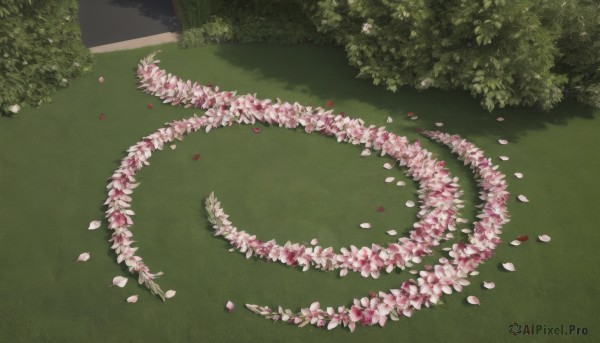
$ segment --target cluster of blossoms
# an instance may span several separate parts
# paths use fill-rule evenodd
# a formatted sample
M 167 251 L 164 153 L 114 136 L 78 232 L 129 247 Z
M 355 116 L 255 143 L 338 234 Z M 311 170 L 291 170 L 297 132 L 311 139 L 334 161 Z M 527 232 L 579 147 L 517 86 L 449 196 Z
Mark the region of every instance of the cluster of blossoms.
M 264 243 L 249 235 L 232 227 L 214 196 L 208 197 L 207 208 L 217 234 L 222 235 L 242 252 L 306 268 L 311 265 L 324 270 L 342 268 L 342 273 L 348 269 L 359 272 L 363 275 L 377 277 L 381 268 L 391 271 L 395 267 L 403 268 L 421 260 L 420 256 L 431 253 L 431 247 L 450 237 L 446 230 L 455 230 L 457 208 L 461 207 L 457 180 L 450 177 L 442 161 L 436 161 L 418 143 L 408 144 L 407 139 L 373 126 L 366 127 L 361 119 L 352 119 L 318 108 L 259 99 L 252 95 L 237 96 L 232 92 L 220 92 L 218 88 L 208 87 L 182 80 L 159 69 L 152 55 L 141 61 L 138 70 L 140 88 L 161 98 L 164 102 L 207 110 L 205 115 L 171 122 L 131 147 L 108 185 L 109 192 L 107 217 L 110 229 L 114 230 L 112 241 L 119 262 L 125 262 L 131 272 L 139 273 L 139 282 L 145 284 L 154 294 L 164 295 L 154 280 L 160 273 L 152 274 L 131 246 L 131 217 L 134 213 L 129 209 L 132 191 L 137 185 L 134 178 L 137 171 L 142 168 L 155 150 L 161 150 L 164 145 L 202 128 L 207 132 L 216 127 L 259 122 L 289 128 L 303 127 L 306 132 L 318 132 L 354 144 L 362 144 L 367 148 L 389 155 L 407 167 L 407 174 L 420 183 L 419 195 L 422 210 L 410 236 L 384 248 L 374 245 L 370 248 L 344 250 L 336 255 L 331 248 L 309 247 L 291 243 L 281 247 L 273 241 Z M 432 271 L 421 271 L 418 280 L 405 281 L 400 287 L 370 298 L 357 299 L 349 309 L 345 307 L 321 309 L 318 302 L 297 313 L 280 308 L 276 311 L 256 305 L 246 305 L 251 310 L 274 320 L 283 320 L 303 326 L 309 323 L 331 329 L 339 325 L 348 327 L 353 331 L 357 323 L 364 325 L 384 325 L 388 318 L 395 320 L 402 316 L 410 316 L 413 311 L 436 304 L 441 296 L 459 290 L 470 283 L 465 278 L 482 262 L 491 256 L 491 252 L 499 242 L 500 227 L 507 221 L 506 204 L 508 196 L 502 174 L 498 172 L 476 147 L 456 136 L 450 136 L 437 132 L 429 132 L 430 137 L 450 146 L 473 168 L 482 189 L 483 210 L 468 243 L 453 244 L 450 253 L 451 261 L 442 257 Z

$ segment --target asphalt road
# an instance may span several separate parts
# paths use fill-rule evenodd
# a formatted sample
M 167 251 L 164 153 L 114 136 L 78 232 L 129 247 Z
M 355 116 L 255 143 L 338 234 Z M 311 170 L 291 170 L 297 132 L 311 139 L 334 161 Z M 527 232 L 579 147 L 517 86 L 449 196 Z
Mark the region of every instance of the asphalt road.
M 171 0 L 79 0 L 79 20 L 82 33 L 82 41 L 85 46 L 91 47 L 168 32 L 180 31 L 180 27 L 177 21 Z

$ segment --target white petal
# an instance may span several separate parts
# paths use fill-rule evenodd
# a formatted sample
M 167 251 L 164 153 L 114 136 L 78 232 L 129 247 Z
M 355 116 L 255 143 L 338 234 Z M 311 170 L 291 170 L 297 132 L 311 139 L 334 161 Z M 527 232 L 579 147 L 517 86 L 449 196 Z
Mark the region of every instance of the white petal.
M 515 246 L 519 246 L 522 242 L 519 240 L 514 240 L 510 242 L 510 245 Z
M 386 169 L 388 169 L 388 170 L 393 168 L 392 164 L 388 163 L 386 163 L 382 166 Z
M 523 178 L 524 175 L 523 174 L 519 172 L 515 172 L 514 175 L 516 177 L 520 179 Z
M 418 116 L 413 116 L 409 119 L 413 120 L 417 120 L 418 118 Z
M 472 276 L 474 276 L 479 275 L 479 271 L 473 271 L 469 274 Z
M 483 287 L 487 289 L 491 289 L 495 288 L 495 283 L 491 282 L 485 282 L 484 280 L 483 285 Z
M 343 277 L 347 275 L 348 271 L 348 269 L 344 268 L 340 270 L 340 277 Z
M 397 231 L 395 230 L 389 230 L 388 229 L 387 234 L 391 236 L 397 235 Z
M 502 117 L 497 117 L 496 120 L 500 122 L 504 121 L 505 119 Z
M 409 200 L 404 204 L 408 207 L 411 208 L 415 206 L 415 203 L 413 201 Z
M 113 278 L 112 283 L 115 286 L 122 288 L 127 284 L 128 279 L 124 277 L 120 276 L 117 276 Z
M 467 233 L 467 234 L 472 232 L 472 230 L 468 229 L 462 229 L 461 232 L 466 233 Z
M 361 152 L 361 156 L 369 156 L 371 155 L 371 151 L 369 149 L 365 149 Z
M 165 298 L 171 298 L 175 296 L 176 295 L 176 291 L 174 290 L 169 290 L 165 292 Z
M 444 124 L 445 123 L 439 122 L 435 122 L 434 124 L 438 127 L 442 127 Z
M 369 223 L 361 223 L 360 226 L 361 228 L 366 229 L 371 228 L 371 224 Z
M 410 273 L 414 275 L 418 274 L 420 272 L 416 270 L 409 270 L 409 274 Z
M 101 225 L 101 222 L 97 220 L 95 221 L 90 222 L 88 229 L 89 230 L 94 230 L 98 229 Z
M 128 303 L 136 303 L 138 299 L 138 295 L 133 295 L 131 296 L 126 299 Z
M 171 145 L 170 146 L 171 150 L 175 150 L 177 146 L 175 145 L 177 144 L 173 144 Z
M 504 145 L 508 144 L 508 141 L 504 139 L 499 139 L 498 142 L 499 144 Z
M 518 197 L 517 197 L 519 201 L 524 202 L 529 202 L 528 198 L 526 196 L 522 195 L 518 195 Z
M 100 76 L 98 79 L 99 82 L 102 83 L 104 82 L 104 77 Z
M 499 158 L 500 160 L 505 161 L 509 160 L 509 157 L 507 156 L 499 156 Z
M 509 262 L 505 263 L 502 263 L 503 268 L 508 271 L 514 271 L 516 270 L 513 264 Z
M 228 300 L 225 306 L 228 311 L 231 312 L 235 309 L 235 306 L 233 302 L 229 301 Z
M 317 245 L 318 243 L 318 239 L 315 238 L 311 240 L 310 243 L 312 245 Z
M 476 305 L 480 305 L 480 302 L 478 298 L 474 296 L 469 296 L 467 297 L 467 301 L 469 304 Z
M 393 122 L 393 118 L 389 116 L 388 115 L 386 122 L 388 123 L 392 123 Z
M 390 183 L 394 181 L 395 179 L 395 177 L 387 177 L 385 180 L 386 183 Z
M 407 184 L 403 181 L 399 181 L 395 184 L 400 187 L 402 186 L 404 186 Z
M 547 235 L 541 235 L 539 236 L 538 237 L 539 241 L 546 243 L 551 241 L 551 237 Z
M 84 262 L 89 260 L 90 256 L 91 255 L 87 252 L 83 252 L 85 253 L 81 253 L 78 258 L 77 261 Z

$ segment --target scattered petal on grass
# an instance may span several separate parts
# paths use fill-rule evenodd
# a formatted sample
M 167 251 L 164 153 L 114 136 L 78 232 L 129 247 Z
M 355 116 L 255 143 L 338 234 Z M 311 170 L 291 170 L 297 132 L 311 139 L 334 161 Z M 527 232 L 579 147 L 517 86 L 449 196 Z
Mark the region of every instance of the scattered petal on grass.
M 388 230 L 387 233 L 388 235 L 393 236 L 397 235 L 397 231 L 395 230 Z
M 261 132 L 261 128 L 257 127 L 253 127 L 252 130 L 253 132 L 257 134 Z
M 407 115 L 409 117 L 413 117 L 414 115 L 414 113 L 412 112 L 408 112 Z
M 411 208 L 415 206 L 415 205 L 414 201 L 409 200 L 404 204 L 408 207 Z
M 449 247 L 446 247 L 441 249 L 444 251 L 450 251 L 453 249 Z
M 95 221 L 90 222 L 88 229 L 89 230 L 94 230 L 98 229 L 101 225 L 101 222 L 97 220 Z
M 479 275 L 479 271 L 473 271 L 469 274 L 472 276 L 474 276 Z
M 523 178 L 524 175 L 523 174 L 519 172 L 515 172 L 514 175 L 516 177 L 520 179 Z
M 148 103 L 147 106 L 148 109 L 153 109 L 154 105 L 152 103 Z
M 329 107 L 333 107 L 334 105 L 333 101 L 327 101 L 326 106 Z
M 177 146 L 175 145 L 177 144 L 173 144 L 171 145 L 170 146 L 171 150 L 175 150 Z
M 480 303 L 479 299 L 475 296 L 469 296 L 467 297 L 467 301 L 469 304 L 476 305 L 480 305 Z
M 508 144 L 508 141 L 504 139 L 498 139 L 498 143 L 502 145 L 504 145 Z
M 489 282 L 483 281 L 483 287 L 487 289 L 491 289 L 495 288 L 495 283 L 491 282 Z
M 424 265 L 424 269 L 428 271 L 429 271 L 433 270 L 433 266 L 428 264 L 429 265 Z
M 468 223 L 469 221 L 467 219 L 463 218 L 457 218 L 456 221 L 458 223 Z
M 504 118 L 499 116 L 500 117 L 498 117 L 495 119 L 499 122 L 501 122 L 505 120 Z
M 128 303 L 132 303 L 132 304 L 137 302 L 138 298 L 138 295 L 133 295 L 131 296 L 126 299 Z
M 369 149 L 365 149 L 362 151 L 360 156 L 364 157 L 369 156 L 371 155 L 371 151 Z
M 516 271 L 516 269 L 513 264 L 513 263 L 508 262 L 506 263 L 502 263 L 503 268 L 508 271 L 512 271 L 510 272 Z
M 545 243 L 549 242 L 551 241 L 551 237 L 547 235 L 539 235 L 538 238 L 539 241 Z
M 400 187 L 402 186 L 404 186 L 407 184 L 403 181 L 399 181 L 395 184 Z
M 106 115 L 103 113 L 102 112 L 99 116 L 99 120 L 104 120 L 106 119 Z
M 466 233 L 467 234 L 472 232 L 472 230 L 468 229 L 464 228 L 466 229 L 462 229 L 461 231 L 462 233 Z
M 378 212 L 384 212 L 385 210 L 386 209 L 382 206 L 379 207 L 375 210 Z
M 393 122 L 393 118 L 389 116 L 388 116 L 386 121 L 388 124 Z
M 529 202 L 528 198 L 526 196 L 522 195 L 518 195 L 517 198 L 519 201 L 527 203 L 528 202 Z
M 370 228 L 372 227 L 370 223 L 361 223 L 360 226 L 361 228 L 366 229 Z
M 442 122 L 436 122 L 434 123 L 437 127 L 441 127 L 444 126 L 444 123 Z
M 124 277 L 120 276 L 117 276 L 113 278 L 112 283 L 115 286 L 122 288 L 127 284 L 128 279 Z
M 413 116 L 412 115 L 411 120 L 417 120 L 418 118 L 418 116 Z
M 348 271 L 348 269 L 344 268 L 340 270 L 340 277 L 343 277 L 347 275 Z
M 235 306 L 233 302 L 229 301 L 228 300 L 225 306 L 228 312 L 232 312 L 235 308 Z
M 314 238 L 310 241 L 311 246 L 312 244 L 313 246 L 318 244 L 318 239 Z
M 409 274 L 410 273 L 414 275 L 418 274 L 420 272 L 416 270 L 409 270 Z
M 392 164 L 388 163 L 386 163 L 382 166 L 386 169 L 388 169 L 388 170 L 393 168 Z
M 196 161 L 200 158 L 200 154 L 196 154 L 198 153 L 194 154 L 192 157 L 192 160 Z
M 507 156 L 499 156 L 499 158 L 500 160 L 505 161 L 509 160 L 509 157 Z
M 524 242 L 529 240 L 529 237 L 526 235 L 521 235 L 517 237 L 517 241 L 518 239 L 519 241 Z
M 98 82 L 100 83 L 103 83 L 105 80 L 103 76 L 101 76 L 98 78 Z
M 174 290 L 167 290 L 169 291 L 165 292 L 165 298 L 171 298 L 175 296 L 176 295 L 176 291 Z
M 77 262 L 85 262 L 89 260 L 90 259 L 90 255 L 89 252 L 84 252 L 79 255 L 76 261 Z
M 387 177 L 385 180 L 386 183 L 390 183 L 394 181 L 395 179 L 395 177 Z
M 522 242 L 519 240 L 514 240 L 510 242 L 510 245 L 515 246 L 519 246 Z

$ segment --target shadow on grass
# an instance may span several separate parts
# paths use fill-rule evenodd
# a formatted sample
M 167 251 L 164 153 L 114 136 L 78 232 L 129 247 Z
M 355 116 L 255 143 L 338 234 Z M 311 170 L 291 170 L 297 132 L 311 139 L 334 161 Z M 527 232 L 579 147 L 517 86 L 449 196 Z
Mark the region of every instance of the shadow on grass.
M 572 118 L 593 119 L 599 111 L 572 101 L 564 102 L 549 112 L 543 112 L 530 108 L 495 109 L 491 114 L 481 107 L 478 99 L 463 91 L 444 91 L 437 89 L 418 91 L 409 87 L 402 87 L 395 93 L 387 91 L 382 87 L 373 86 L 370 81 L 355 78 L 359 70 L 349 66 L 343 49 L 334 47 L 322 47 L 310 45 L 295 45 L 291 46 L 257 44 L 253 45 L 219 45 L 216 55 L 234 65 L 257 72 L 260 78 L 284 84 L 286 89 L 298 91 L 302 89 L 311 94 L 322 98 L 324 103 L 328 100 L 338 101 L 353 100 L 375 106 L 382 116 L 401 116 L 410 111 L 421 115 L 422 119 L 427 118 L 428 124 L 422 128 L 434 129 L 434 121 L 442 121 L 446 123 L 444 130 L 448 132 L 455 132 L 465 135 L 488 135 L 501 136 L 514 142 L 526 135 L 528 131 L 544 129 L 548 125 L 567 125 Z M 500 115 L 506 118 L 505 122 L 499 123 L 494 119 Z

